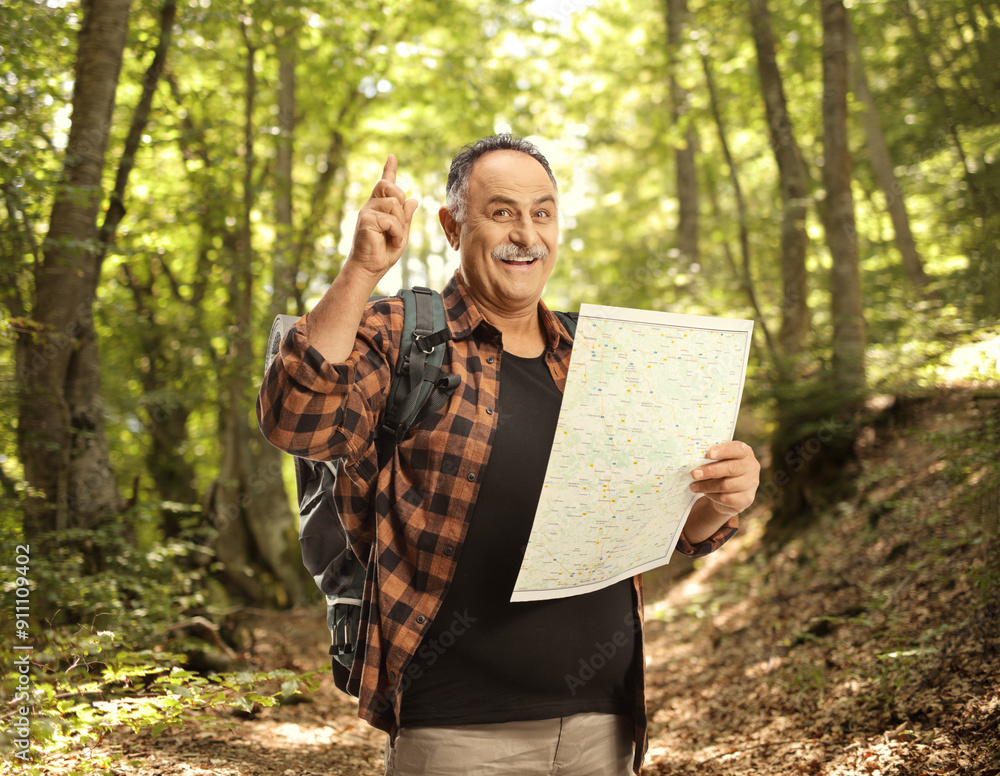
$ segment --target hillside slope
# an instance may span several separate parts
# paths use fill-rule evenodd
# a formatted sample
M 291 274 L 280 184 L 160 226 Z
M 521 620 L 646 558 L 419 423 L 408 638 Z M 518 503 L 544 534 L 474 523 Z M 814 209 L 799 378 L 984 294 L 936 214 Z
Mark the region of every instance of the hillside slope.
M 958 389 L 932 398 L 895 403 L 864 431 L 857 444 L 862 472 L 855 492 L 774 557 L 765 557 L 759 540 L 766 514 L 749 515 L 742 535 L 650 605 L 653 621 L 648 629 L 652 747 L 649 774 L 827 774 L 964 774 L 986 776 L 1000 773 L 1000 562 L 998 558 L 998 444 L 1000 440 L 1000 400 Z

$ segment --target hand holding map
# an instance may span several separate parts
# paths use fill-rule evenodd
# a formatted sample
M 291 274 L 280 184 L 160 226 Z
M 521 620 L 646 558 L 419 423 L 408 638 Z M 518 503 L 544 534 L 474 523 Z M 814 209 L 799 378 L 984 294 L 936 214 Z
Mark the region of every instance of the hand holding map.
M 719 514 L 730 516 L 737 515 L 753 503 L 759 483 L 760 465 L 747 443 L 737 441 L 718 444 L 708 450 L 709 463 L 700 466 L 692 472 L 693 481 L 689 486 L 690 490 L 705 496 Z M 691 527 L 688 523 L 686 530 L 689 540 Z
M 704 454 L 712 445 L 732 440 L 744 382 L 753 322 L 588 305 L 582 305 L 564 397 L 540 501 L 512 601 L 538 600 L 590 592 L 668 562 L 697 493 L 690 491 L 691 470 L 705 461 Z

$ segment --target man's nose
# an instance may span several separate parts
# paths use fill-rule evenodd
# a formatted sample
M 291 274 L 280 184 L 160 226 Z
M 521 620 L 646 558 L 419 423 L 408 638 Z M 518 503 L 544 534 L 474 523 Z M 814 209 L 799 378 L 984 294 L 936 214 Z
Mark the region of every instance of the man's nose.
M 530 247 L 538 242 L 535 225 L 531 218 L 527 216 L 523 216 L 513 223 L 509 235 L 510 241 L 514 244 L 526 247 Z

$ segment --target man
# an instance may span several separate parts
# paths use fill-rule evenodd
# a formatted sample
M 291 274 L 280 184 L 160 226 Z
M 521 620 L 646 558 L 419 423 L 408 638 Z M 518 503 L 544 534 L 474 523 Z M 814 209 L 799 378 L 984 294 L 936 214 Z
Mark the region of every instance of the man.
M 558 253 L 558 191 L 547 161 L 533 145 L 504 134 L 469 145 L 453 160 L 440 221 L 461 265 L 443 293 L 451 336 L 443 368 L 461 377 L 461 384 L 442 410 L 418 424 L 396 449 L 393 460 L 378 473 L 373 442 L 400 343 L 402 308 L 400 300 L 367 301 L 378 283 L 404 252 L 416 203 L 395 184 L 397 161 L 390 155 L 380 180 L 360 213 L 351 252 L 322 299 L 286 340 L 262 387 L 258 409 L 260 426 L 271 443 L 296 455 L 343 460 L 336 495 L 354 550 L 368 564 L 361 627 L 366 646 L 364 665 L 355 665 L 351 680 L 359 690 L 359 716 L 388 733 L 386 774 L 625 774 L 640 767 L 646 747 L 641 626 L 641 576 L 589 594 L 550 601 L 511 604 L 509 600 L 534 515 L 566 379 L 572 341 L 566 329 L 540 300 Z M 737 531 L 737 514 L 753 502 L 760 468 L 748 445 L 732 441 L 705 451 L 711 461 L 693 471 L 691 489 L 703 495 L 692 509 L 677 549 L 695 557 L 716 549 Z

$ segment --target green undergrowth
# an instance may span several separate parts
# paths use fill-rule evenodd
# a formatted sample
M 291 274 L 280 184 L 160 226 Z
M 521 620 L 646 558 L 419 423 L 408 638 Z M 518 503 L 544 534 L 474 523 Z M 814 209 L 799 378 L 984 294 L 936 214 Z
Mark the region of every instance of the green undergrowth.
M 126 537 L 117 525 L 90 531 L 64 531 L 57 537 L 42 537 L 34 544 L 6 545 L 0 579 L 8 605 L 0 615 L 0 694 L 0 771 L 30 774 L 85 774 L 109 769 L 108 756 L 96 748 L 113 730 L 126 729 L 155 736 L 167 729 L 196 720 L 200 727 L 234 724 L 236 718 L 314 690 L 319 681 L 315 673 L 258 670 L 239 644 L 226 644 L 215 622 L 223 619 L 210 598 L 212 553 L 198 537 L 138 542 Z M 224 667 L 212 671 L 200 657 L 214 651 L 225 655 Z M 201 639 L 192 624 L 213 635 L 211 642 Z
M 132 645 L 112 631 L 62 628 L 42 634 L 29 651 L 15 653 L 9 640 L 1 646 L 5 654 L 26 655 L 27 674 L 16 663 L 9 666 L 0 682 L 2 732 L 0 739 L 8 765 L 25 774 L 84 774 L 102 771 L 110 765 L 107 754 L 96 755 L 94 748 L 111 732 L 122 727 L 156 736 L 167 729 L 196 720 L 200 728 L 235 725 L 235 713 L 249 714 L 259 707 L 272 706 L 297 694 L 314 690 L 318 682 L 315 675 L 282 670 L 264 672 L 247 669 L 206 675 L 185 668 L 185 655 Z M 76 755 L 68 760 L 60 757 L 70 753 Z

